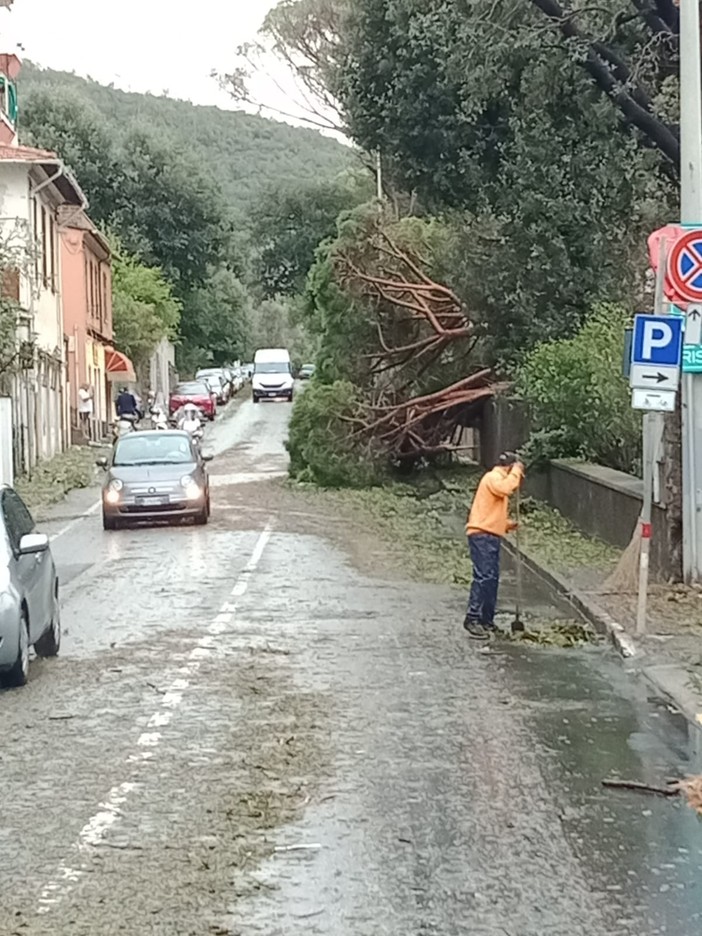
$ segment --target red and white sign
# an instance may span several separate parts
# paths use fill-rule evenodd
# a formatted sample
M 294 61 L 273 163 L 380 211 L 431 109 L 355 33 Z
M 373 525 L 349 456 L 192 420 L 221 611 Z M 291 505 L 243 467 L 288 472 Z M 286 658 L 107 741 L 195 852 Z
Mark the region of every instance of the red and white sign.
M 668 254 L 667 277 L 672 292 L 687 302 L 697 303 L 702 302 L 702 230 L 687 230 L 674 243 Z

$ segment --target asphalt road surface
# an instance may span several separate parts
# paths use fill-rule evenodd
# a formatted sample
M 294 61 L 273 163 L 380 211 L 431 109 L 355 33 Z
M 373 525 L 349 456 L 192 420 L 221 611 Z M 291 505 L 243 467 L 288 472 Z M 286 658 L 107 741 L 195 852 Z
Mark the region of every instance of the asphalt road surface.
M 75 493 L 46 522 L 62 580 L 64 644 L 58 660 L 34 661 L 28 687 L 0 693 L 0 933 L 4 936 L 108 936 L 112 934 L 318 936 L 697 936 L 702 930 L 702 825 L 679 801 L 601 789 L 601 778 L 613 775 L 654 782 L 700 770 L 697 734 L 623 671 L 609 650 L 559 651 L 506 646 L 484 651 L 469 643 L 460 627 L 464 597 L 459 590 L 421 584 L 384 564 L 382 544 L 341 517 L 283 485 L 288 405 L 246 402 L 234 408 L 211 430 L 213 518 L 208 528 L 162 527 L 105 533 L 101 528 L 95 490 Z M 532 594 L 544 613 L 559 613 L 545 598 Z

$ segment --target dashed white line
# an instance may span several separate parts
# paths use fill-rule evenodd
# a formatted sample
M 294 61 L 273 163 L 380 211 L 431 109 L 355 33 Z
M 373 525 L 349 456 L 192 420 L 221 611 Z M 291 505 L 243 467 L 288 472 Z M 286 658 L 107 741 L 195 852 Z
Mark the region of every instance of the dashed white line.
M 140 734 L 136 742 L 137 750 L 127 755 L 126 762 L 135 770 L 155 756 L 155 751 L 162 739 L 162 732 L 153 729 L 166 728 L 170 723 L 203 659 L 211 657 L 217 646 L 217 637 L 230 627 L 237 605 L 227 600 L 189 655 L 188 663 L 177 670 L 180 675 L 165 690 L 158 710 L 152 714 L 146 724 L 147 730 Z M 79 855 L 89 854 L 103 843 L 107 834 L 122 817 L 122 808 L 138 785 L 135 780 L 128 780 L 112 788 L 98 809 L 81 830 L 74 845 L 74 851 Z M 87 870 L 87 864 L 76 862 L 74 867 L 64 860 L 58 867 L 56 876 L 41 891 L 38 910 L 39 914 L 46 914 L 75 887 Z M 272 519 L 259 536 L 249 561 L 233 586 L 229 597 L 240 598 L 246 593 L 253 573 L 259 564 L 273 532 Z M 53 539 L 63 535 L 81 521 L 82 517 L 73 521 L 54 535 Z M 84 516 L 95 513 L 100 506 L 99 501 Z

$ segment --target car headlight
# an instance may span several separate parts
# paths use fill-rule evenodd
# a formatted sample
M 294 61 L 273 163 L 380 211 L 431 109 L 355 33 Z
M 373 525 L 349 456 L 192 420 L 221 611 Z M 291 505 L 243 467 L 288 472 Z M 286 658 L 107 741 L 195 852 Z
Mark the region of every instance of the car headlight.
M 114 479 L 110 481 L 108 486 L 108 490 L 118 492 L 122 490 L 123 486 L 123 482 L 119 479 Z
M 200 487 L 192 476 L 188 475 L 182 477 L 180 483 L 184 490 L 188 500 L 198 500 L 202 495 L 202 491 Z
M 118 479 L 114 479 L 110 481 L 105 490 L 105 501 L 110 504 L 117 504 L 120 499 L 120 493 L 124 486 L 122 481 Z

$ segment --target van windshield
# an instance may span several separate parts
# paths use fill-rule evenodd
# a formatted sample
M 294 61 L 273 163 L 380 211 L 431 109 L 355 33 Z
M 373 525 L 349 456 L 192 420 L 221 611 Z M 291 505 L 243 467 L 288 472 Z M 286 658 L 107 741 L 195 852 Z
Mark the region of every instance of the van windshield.
M 255 374 L 272 374 L 291 373 L 291 366 L 289 362 L 263 362 L 255 364 Z

